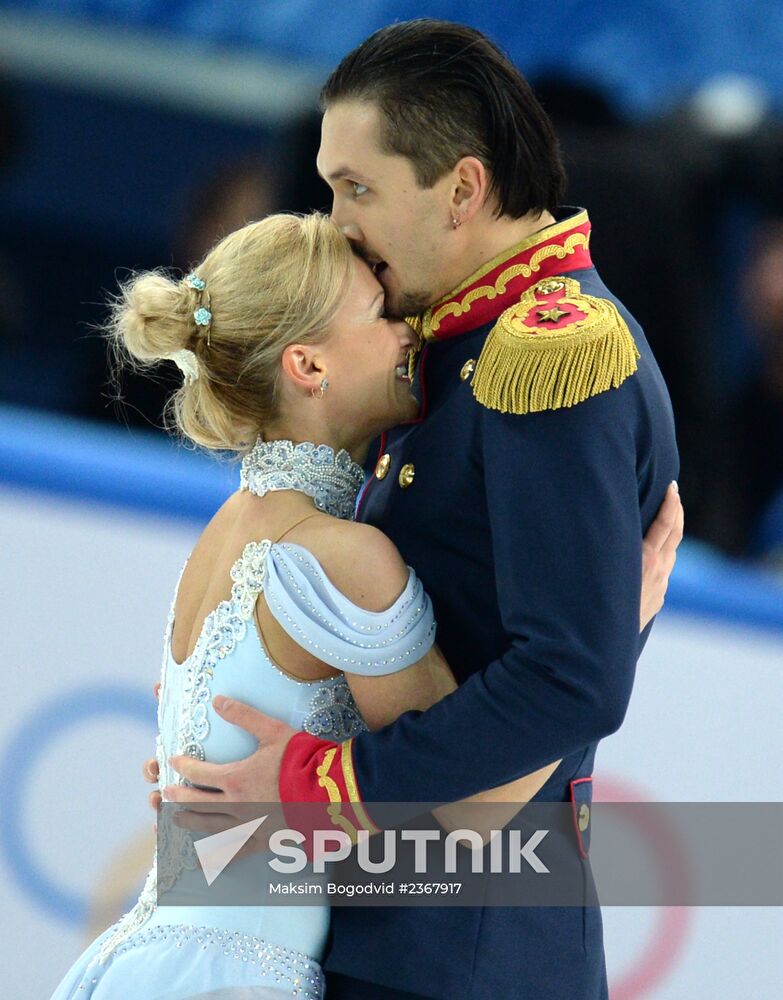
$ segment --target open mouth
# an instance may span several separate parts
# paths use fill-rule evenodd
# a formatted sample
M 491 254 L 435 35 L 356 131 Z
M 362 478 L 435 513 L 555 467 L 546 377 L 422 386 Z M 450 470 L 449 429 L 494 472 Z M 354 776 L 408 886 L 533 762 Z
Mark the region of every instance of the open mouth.
M 397 380 L 410 385 L 411 380 L 409 374 L 410 351 L 408 351 L 405 360 L 398 364 L 395 368 L 395 376 Z
M 388 267 L 387 263 L 382 260 L 374 263 L 372 267 L 373 274 L 377 277 Z

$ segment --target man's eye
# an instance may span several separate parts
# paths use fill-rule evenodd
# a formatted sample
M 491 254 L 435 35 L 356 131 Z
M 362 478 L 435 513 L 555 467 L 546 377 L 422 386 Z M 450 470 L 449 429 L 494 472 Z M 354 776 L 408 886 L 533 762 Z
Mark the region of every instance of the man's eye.
M 367 186 L 357 182 L 351 182 L 350 181 L 354 197 L 358 197 L 364 194 L 368 190 Z

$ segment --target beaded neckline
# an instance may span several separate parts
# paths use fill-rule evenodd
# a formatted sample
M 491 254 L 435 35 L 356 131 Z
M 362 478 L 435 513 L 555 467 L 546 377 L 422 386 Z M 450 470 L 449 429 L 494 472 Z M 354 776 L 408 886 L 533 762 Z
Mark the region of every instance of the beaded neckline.
M 259 439 L 253 448 L 242 460 L 240 487 L 260 497 L 271 491 L 295 490 L 310 496 L 318 509 L 338 518 L 352 520 L 358 493 L 364 483 L 364 474 L 361 466 L 354 462 L 345 450 L 334 451 L 329 445 L 306 442 L 295 444 L 289 440 L 263 441 Z

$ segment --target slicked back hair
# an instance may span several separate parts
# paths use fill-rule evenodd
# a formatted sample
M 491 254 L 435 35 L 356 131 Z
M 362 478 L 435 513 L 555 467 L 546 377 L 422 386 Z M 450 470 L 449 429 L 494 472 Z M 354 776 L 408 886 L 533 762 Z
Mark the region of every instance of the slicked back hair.
M 552 212 L 562 199 L 565 187 L 565 173 L 551 123 L 524 77 L 498 48 L 478 31 L 461 24 L 430 19 L 417 19 L 381 28 L 343 58 L 321 89 L 321 105 L 324 110 L 342 100 L 372 101 L 382 114 L 381 141 L 385 153 L 406 156 L 411 162 L 420 187 L 430 188 L 464 156 L 476 156 L 487 168 L 497 215 L 519 218 L 529 213 Z

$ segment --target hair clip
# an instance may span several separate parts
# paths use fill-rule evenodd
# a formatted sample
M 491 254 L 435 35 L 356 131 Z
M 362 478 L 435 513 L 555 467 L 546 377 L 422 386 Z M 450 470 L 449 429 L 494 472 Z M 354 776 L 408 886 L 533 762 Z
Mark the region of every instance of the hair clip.
M 189 349 L 180 349 L 170 355 L 170 360 L 174 361 L 177 366 L 183 375 L 185 385 L 191 384 L 197 380 L 199 376 L 199 371 L 196 354 Z
M 195 290 L 202 291 L 206 288 L 206 284 L 204 280 L 199 277 L 193 272 L 190 272 L 184 279 L 187 284 Z
M 212 319 L 212 314 L 210 310 L 205 307 L 201 307 L 194 311 L 193 315 L 196 325 L 208 327 Z

